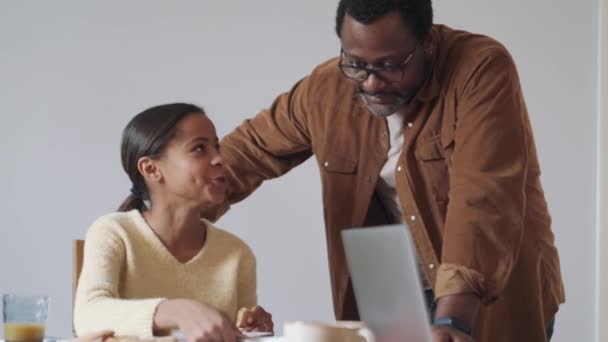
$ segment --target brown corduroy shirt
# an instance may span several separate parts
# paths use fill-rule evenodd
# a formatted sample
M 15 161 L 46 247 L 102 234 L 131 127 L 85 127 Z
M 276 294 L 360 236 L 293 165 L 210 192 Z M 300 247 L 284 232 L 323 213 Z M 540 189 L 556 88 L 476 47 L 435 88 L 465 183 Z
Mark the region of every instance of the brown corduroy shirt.
M 404 143 L 396 171 L 397 190 L 403 212 L 403 220 L 409 225 L 426 280 L 433 285 L 436 297 L 471 292 L 479 296 L 484 304 L 474 327 L 474 338 L 479 341 L 544 341 L 547 324 L 564 300 L 559 260 L 551 227 L 551 221 L 540 180 L 540 171 L 531 127 L 515 65 L 507 50 L 492 38 L 434 25 L 430 57 L 430 75 L 414 100 L 419 110 L 405 118 Z M 337 66 L 338 60 L 334 59 L 322 64 L 285 94 L 280 95 L 269 109 L 246 121 L 221 141 L 223 157 L 230 173 L 228 202 L 233 203 L 244 199 L 265 180 L 281 176 L 314 154 L 321 172 L 324 213 L 335 314 L 338 319 L 357 319 L 358 315 L 340 235 L 342 229 L 388 223 L 388 217 L 376 194 L 376 184 L 390 148 L 386 120 L 370 114 L 356 93 L 354 84 L 342 76 Z M 226 204 L 215 216 L 228 209 Z

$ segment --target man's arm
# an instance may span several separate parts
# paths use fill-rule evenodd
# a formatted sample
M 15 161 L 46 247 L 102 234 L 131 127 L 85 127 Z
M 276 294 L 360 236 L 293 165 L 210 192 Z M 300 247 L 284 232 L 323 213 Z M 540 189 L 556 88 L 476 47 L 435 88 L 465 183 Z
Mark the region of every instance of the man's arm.
M 487 54 L 470 73 L 460 90 L 460 98 L 450 180 L 450 199 L 443 238 L 441 265 L 437 273 L 435 292 L 438 302 L 436 317 L 452 316 L 473 325 L 480 302 L 489 303 L 495 300 L 503 290 L 518 256 L 522 236 L 525 205 L 525 184 L 528 165 L 528 141 L 526 129 L 527 114 L 514 64 L 507 51 L 497 46 L 494 51 Z
M 308 128 L 307 117 L 309 94 L 312 81 L 310 76 L 295 84 L 291 91 L 278 96 L 270 108 L 261 112 L 251 119 L 246 120 L 232 132 L 222 139 L 221 144 L 222 156 L 229 173 L 228 188 L 228 195 L 225 203 L 202 213 L 203 217 L 215 221 L 226 212 L 231 204 L 241 201 L 254 191 L 263 181 L 281 176 L 307 159 L 312 155 L 311 138 Z

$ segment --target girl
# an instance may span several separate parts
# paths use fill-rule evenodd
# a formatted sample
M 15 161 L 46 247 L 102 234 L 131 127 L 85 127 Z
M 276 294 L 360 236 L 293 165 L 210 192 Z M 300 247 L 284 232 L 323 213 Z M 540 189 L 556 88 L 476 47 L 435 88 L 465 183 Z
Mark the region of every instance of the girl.
M 222 164 L 217 135 L 213 124 L 200 107 L 188 104 L 176 103 L 153 107 L 135 116 L 124 129 L 121 147 L 122 164 L 132 183 L 131 194 L 119 208 L 119 212 L 100 217 L 90 228 L 86 237 L 83 267 L 76 294 L 74 314 L 75 331 L 78 335 L 106 329 L 112 330 L 118 335 L 132 335 L 143 337 L 168 334 L 172 329 L 180 329 L 188 341 L 233 341 L 243 335 L 233 323 L 240 308 L 250 308 L 242 326 L 245 331 L 274 331 L 271 315 L 257 305 L 255 257 L 249 247 L 234 235 L 219 229 L 209 222 L 200 218 L 200 212 L 224 201 L 226 189 L 226 172 Z

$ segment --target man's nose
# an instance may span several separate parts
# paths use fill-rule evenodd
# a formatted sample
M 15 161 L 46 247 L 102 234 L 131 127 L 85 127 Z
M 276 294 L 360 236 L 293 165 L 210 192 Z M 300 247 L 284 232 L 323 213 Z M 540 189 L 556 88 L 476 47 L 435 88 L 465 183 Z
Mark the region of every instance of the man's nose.
M 362 82 L 362 87 L 365 91 L 369 93 L 374 94 L 381 92 L 386 86 L 386 82 L 379 77 L 374 73 L 370 73 L 366 80 Z

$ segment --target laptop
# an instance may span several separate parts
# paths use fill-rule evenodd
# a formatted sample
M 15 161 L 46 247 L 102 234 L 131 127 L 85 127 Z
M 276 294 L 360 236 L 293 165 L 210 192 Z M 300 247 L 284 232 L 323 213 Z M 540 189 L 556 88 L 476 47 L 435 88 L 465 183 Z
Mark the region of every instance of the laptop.
M 431 331 L 426 307 L 415 252 L 408 228 L 405 224 L 342 230 L 342 237 L 346 256 L 361 319 L 366 322 L 372 331 L 383 341 L 409 341 L 424 342 L 431 341 Z

